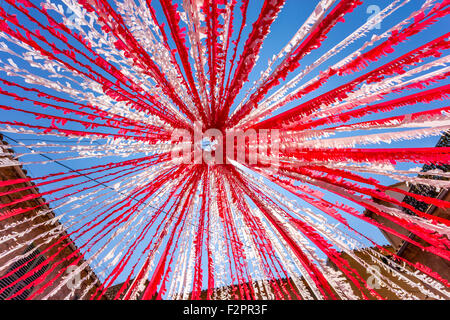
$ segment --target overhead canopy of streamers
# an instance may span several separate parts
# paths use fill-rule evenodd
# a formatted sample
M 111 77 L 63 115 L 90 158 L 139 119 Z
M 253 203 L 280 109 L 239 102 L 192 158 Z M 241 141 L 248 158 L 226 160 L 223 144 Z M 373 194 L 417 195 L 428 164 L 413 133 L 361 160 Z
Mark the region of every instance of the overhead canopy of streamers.
M 78 299 L 102 299 L 111 287 L 119 285 L 114 299 L 235 299 L 358 299 L 386 299 L 343 254 L 365 269 L 373 265 L 389 271 L 392 277 L 380 276 L 379 281 L 399 299 L 415 299 L 418 291 L 436 299 L 450 299 L 449 280 L 430 266 L 403 258 L 381 238 L 380 230 L 445 261 L 450 260 L 449 221 L 426 210 L 430 206 L 449 211 L 450 201 L 410 191 L 411 186 L 426 186 L 438 191 L 448 189 L 450 173 L 443 169 L 450 163 L 450 147 L 433 147 L 438 139 L 450 129 L 450 108 L 445 101 L 449 97 L 450 41 L 449 0 L 404 0 L 384 1 L 367 15 L 368 4 L 360 0 L 316 0 L 302 5 L 302 17 L 286 22 L 287 11 L 300 3 L 296 0 L 41 0 L 2 0 L 0 11 L 0 130 L 8 144 L 1 149 L 0 170 L 19 166 L 27 169 L 27 175 L 0 182 L 1 256 L 16 264 L 0 265 L 1 280 L 9 279 L 26 265 L 31 266 L 0 289 L 11 300 L 33 288 L 27 299 L 51 299 L 66 286 L 74 268 L 83 286 Z M 56 222 L 45 232 L 38 232 L 50 211 Z M 426 205 L 424 210 L 401 200 L 406 196 Z M 277 23 L 283 23 L 283 33 L 273 37 Z M 422 166 L 433 164 L 436 169 L 421 173 Z M 71 254 L 60 255 L 72 243 L 75 248 Z M 25 251 L 31 241 L 39 244 L 32 251 Z M 228 134 L 243 132 L 240 142 Z M 371 261 L 354 254 L 362 249 Z M 15 232 L 19 225 L 27 225 L 25 232 Z M 100 283 L 87 282 L 94 273 Z M 75 292 L 68 292 L 65 298 L 72 299 Z M 390 263 L 382 262 L 385 256 L 391 257 Z M 219 161 L 206 161 L 207 156 Z

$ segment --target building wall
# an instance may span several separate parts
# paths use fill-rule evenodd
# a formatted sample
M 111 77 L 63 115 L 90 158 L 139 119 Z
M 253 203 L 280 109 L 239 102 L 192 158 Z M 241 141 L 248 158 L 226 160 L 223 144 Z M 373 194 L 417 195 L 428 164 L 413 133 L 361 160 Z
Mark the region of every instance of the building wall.
M 12 264 L 12 260 L 18 256 L 24 254 L 25 250 L 32 244 L 40 249 L 41 252 L 52 246 L 56 242 L 60 235 L 52 239 L 49 235 L 41 236 L 59 224 L 58 222 L 50 221 L 54 216 L 52 212 L 45 215 L 38 215 L 39 209 L 34 209 L 26 213 L 20 214 L 4 219 L 0 221 L 0 239 L 4 240 L 14 234 L 14 238 L 4 241 L 0 240 L 0 276 L 4 276 L 8 271 Z M 45 282 L 56 277 L 56 280 L 40 294 L 36 296 L 36 299 L 41 299 L 58 286 L 62 280 L 62 276 L 69 274 L 61 270 L 69 265 L 71 261 L 75 261 L 75 257 L 58 265 L 55 264 L 62 259 L 73 253 L 76 247 L 67 240 L 54 246 L 45 253 L 45 258 L 56 255 L 49 265 L 47 270 L 54 268 L 44 281 Z M 0 167 L 0 181 L 2 181 L 25 178 L 27 174 L 19 167 Z M 22 208 L 27 208 L 39 206 L 42 211 L 48 209 L 42 198 L 38 198 L 21 202 L 7 207 L 8 210 Z M 0 196 L 0 202 L 4 204 L 12 202 L 25 196 L 37 193 L 35 187 L 27 190 Z M 94 288 L 91 292 L 96 289 L 99 282 L 95 274 L 87 278 L 74 293 L 72 299 L 79 297 L 86 287 L 94 284 Z M 66 284 L 49 299 L 63 299 L 74 290 L 69 288 Z M 0 187 L 0 193 L 6 192 L 30 186 L 29 183 L 22 183 L 9 186 Z M 81 272 L 81 278 L 84 278 L 91 269 L 87 268 Z M 42 288 L 42 284 L 38 284 L 33 290 L 33 292 Z M 85 261 L 82 258 L 78 264 L 79 265 Z M 58 253 L 59 249 L 65 247 L 62 252 Z M 0 209 L 0 216 L 3 210 Z
M 345 252 L 340 255 L 349 263 L 350 267 L 357 271 L 360 276 L 366 281 L 368 285 L 384 298 L 388 300 L 401 300 L 406 298 L 397 295 L 392 289 L 392 287 L 397 286 L 423 300 L 434 300 L 434 298 L 429 296 L 419 288 L 398 277 L 392 268 L 388 268 L 389 262 L 392 258 L 383 251 L 373 247 L 372 249 L 383 255 L 382 264 L 386 264 L 386 268 L 379 264 L 375 264 L 368 253 L 366 249 L 359 250 L 353 252 L 357 257 L 366 262 L 369 268 L 359 263 Z M 401 262 L 396 263 L 402 267 L 396 269 L 401 275 L 408 279 L 413 283 L 418 283 L 418 279 L 410 276 L 405 272 L 407 270 L 413 273 L 419 271 Z M 349 282 L 355 293 L 361 298 L 363 297 L 355 284 Z M 420 282 L 424 287 L 435 294 L 439 295 L 439 292 L 428 285 Z M 378 298 L 371 296 L 369 290 L 365 288 L 363 291 L 368 299 L 373 300 Z M 390 286 L 388 283 L 384 283 L 378 279 L 388 279 L 385 282 L 391 281 L 394 285 Z M 385 248 L 392 252 L 393 251 L 391 246 L 385 246 Z M 331 265 L 336 269 L 338 269 L 332 263 Z M 445 291 L 450 293 L 450 290 Z
M 450 262 L 430 252 L 423 251 L 418 247 L 405 241 L 390 233 L 380 229 L 386 238 L 395 250 L 398 256 L 402 257 L 413 263 L 419 263 L 428 267 L 432 270 L 440 274 L 445 280 L 450 281 Z M 425 246 L 430 246 L 427 242 L 417 237 L 407 230 L 395 223 L 372 212 L 368 211 L 365 214 L 384 225 L 412 239 Z M 438 208 L 432 205 L 427 206 L 429 207 L 419 208 L 429 214 L 450 220 L 450 209 Z M 446 190 L 442 190 L 439 198 L 446 201 L 450 201 L 450 193 Z M 384 201 L 377 201 L 377 202 L 386 206 L 401 209 L 401 207 Z M 393 186 L 401 189 L 410 191 L 405 183 L 393 185 Z M 404 196 L 397 196 L 397 200 L 402 200 Z M 391 192 L 390 195 L 393 196 L 399 193 Z
M 380 216 L 370 211 L 366 211 L 365 215 L 392 229 L 406 236 L 409 236 L 409 231 L 399 226 L 395 223 L 390 220 Z M 384 230 L 380 229 L 380 230 L 392 246 L 397 250 L 401 247 L 403 243 L 402 239 Z M 404 198 L 404 195 L 399 193 L 388 190 L 386 194 L 395 199 L 401 202 Z M 389 207 L 393 207 L 401 210 L 401 207 L 393 204 L 389 202 L 381 201 L 377 199 L 372 199 L 376 202 L 382 205 Z M 398 183 L 391 186 L 405 191 L 407 191 L 410 189 L 405 183 Z
M 420 263 L 430 268 L 434 271 L 438 273 L 445 279 L 450 282 L 450 262 L 436 255 L 422 250 L 416 246 L 409 244 L 405 242 L 399 250 L 398 254 L 402 257 L 414 263 Z M 435 216 L 443 218 L 450 220 L 450 210 L 442 208 L 438 208 L 433 206 L 429 213 Z M 417 237 L 412 238 L 420 243 L 425 246 L 430 245 Z M 450 202 L 450 192 L 446 192 L 443 200 Z

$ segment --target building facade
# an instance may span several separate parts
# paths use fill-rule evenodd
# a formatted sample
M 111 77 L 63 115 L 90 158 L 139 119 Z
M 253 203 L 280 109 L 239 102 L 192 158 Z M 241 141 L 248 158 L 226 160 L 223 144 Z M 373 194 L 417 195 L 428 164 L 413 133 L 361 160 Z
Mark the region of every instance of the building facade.
M 76 278 L 69 273 L 81 265 L 86 261 L 82 259 L 76 264 L 69 266 L 78 257 L 77 253 L 67 260 L 64 259 L 78 250 L 69 237 L 57 244 L 58 239 L 67 235 L 53 212 L 41 197 L 34 197 L 28 200 L 17 202 L 18 199 L 39 193 L 38 189 L 30 182 L 25 182 L 12 185 L 0 186 L 0 204 L 16 203 L 0 210 L 0 291 L 0 299 L 24 300 L 36 292 L 43 291 L 34 297 L 34 299 L 79 299 L 84 297 L 89 298 L 101 283 L 91 268 L 87 265 Z M 27 173 L 21 166 L 7 166 L 3 160 L 0 164 L 0 183 L 4 181 L 28 178 Z M 8 144 L 2 139 L 0 143 L 1 159 L 7 159 L 12 160 L 12 151 L 8 148 Z M 43 282 L 24 290 L 22 289 L 44 274 L 48 274 Z M 23 208 L 36 208 L 27 212 L 9 216 L 12 211 Z M 57 279 L 42 291 L 43 284 L 53 278 Z M 69 278 L 67 284 L 62 282 Z M 4 219 L 6 214 L 10 217 Z M 22 290 L 23 292 L 13 297 Z M 54 258 L 48 261 L 50 257 Z

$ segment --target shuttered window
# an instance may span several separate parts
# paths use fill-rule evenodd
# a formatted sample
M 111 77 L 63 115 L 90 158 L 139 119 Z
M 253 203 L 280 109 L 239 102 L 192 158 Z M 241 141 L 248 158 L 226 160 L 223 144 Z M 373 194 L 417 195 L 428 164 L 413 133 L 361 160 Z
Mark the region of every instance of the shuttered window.
M 8 286 L 23 276 L 29 271 L 40 265 L 46 260 L 44 256 L 40 255 L 40 251 L 32 244 L 25 250 L 23 254 L 27 254 L 25 257 L 13 263 L 5 274 L 7 274 L 21 266 L 23 266 L 7 277 L 0 279 L 0 289 L 7 287 L 0 295 L 0 300 L 4 300 L 13 295 L 42 275 L 47 269 L 49 265 L 42 265 L 37 271 L 27 278 L 9 287 Z M 35 287 L 31 286 L 19 295 L 10 300 L 25 300 L 32 292 Z

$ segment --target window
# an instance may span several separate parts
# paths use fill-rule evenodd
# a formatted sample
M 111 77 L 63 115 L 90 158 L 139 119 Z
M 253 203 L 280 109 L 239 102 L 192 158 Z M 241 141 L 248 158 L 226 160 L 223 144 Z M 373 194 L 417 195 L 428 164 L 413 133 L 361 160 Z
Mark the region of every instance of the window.
M 0 300 L 4 300 L 13 295 L 42 275 L 47 269 L 49 265 L 44 265 L 39 268 L 34 274 L 10 287 L 8 286 L 15 281 L 25 275 L 28 271 L 32 270 L 37 266 L 41 264 L 45 261 L 45 257 L 42 255 L 40 255 L 40 250 L 36 249 L 32 243 L 24 252 L 23 254 L 28 253 L 32 251 L 32 253 L 21 259 L 12 264 L 6 273 L 6 274 L 17 268 L 22 265 L 24 265 L 12 274 L 6 278 L 0 279 L 0 289 L 8 287 L 7 289 L 0 294 Z M 11 300 L 25 300 L 33 291 L 34 287 L 32 286 L 15 297 Z

